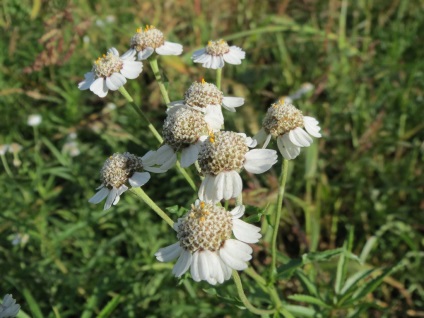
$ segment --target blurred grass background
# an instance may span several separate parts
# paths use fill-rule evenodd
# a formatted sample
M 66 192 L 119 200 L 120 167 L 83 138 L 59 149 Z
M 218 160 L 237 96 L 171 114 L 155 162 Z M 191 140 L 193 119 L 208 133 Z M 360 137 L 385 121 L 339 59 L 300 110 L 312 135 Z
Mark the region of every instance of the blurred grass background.
M 309 252 L 341 247 L 349 229 L 354 229 L 353 253 L 362 255 L 368 267 L 390 266 L 402 260 L 404 267 L 386 280 L 367 300 L 376 304 L 364 317 L 424 317 L 423 235 L 424 231 L 423 168 L 423 120 L 424 56 L 423 52 L 424 2 L 416 0 L 348 0 L 256 1 L 241 0 L 191 1 L 52 1 L 2 0 L 0 7 L 0 27 L 3 32 L 0 43 L 0 144 L 16 143 L 22 146 L 19 153 L 2 155 L 0 215 L 0 297 L 11 292 L 25 312 L 34 317 L 102 317 L 102 310 L 111 305 L 111 317 L 244 317 L 248 314 L 223 299 L 236 294 L 231 281 L 213 290 L 205 283 L 198 284 L 188 279 L 179 284 L 171 273 L 172 264 L 158 264 L 153 255 L 158 249 L 175 241 L 175 236 L 156 215 L 128 192 L 117 206 L 104 213 L 101 205 L 93 206 L 87 202 L 99 184 L 99 170 L 107 156 L 115 152 L 129 151 L 141 155 L 158 146 L 145 126 L 116 91 L 102 100 L 88 91 L 79 91 L 77 85 L 97 57 L 113 46 L 123 53 L 138 26 L 151 24 L 162 30 L 168 39 L 185 45 L 182 57 L 160 57 L 159 63 L 167 79 L 171 100 L 179 100 L 192 81 L 202 79 L 214 82 L 214 73 L 190 62 L 191 53 L 211 40 L 223 38 L 245 50 L 247 58 L 241 66 L 225 66 L 223 73 L 223 90 L 226 95 L 245 97 L 247 103 L 234 114 L 226 112 L 226 127 L 254 135 L 260 127 L 261 120 L 270 104 L 278 98 L 293 93 L 304 83 L 313 83 L 315 90 L 294 103 L 306 114 L 318 118 L 324 134 L 291 165 L 279 244 L 280 251 L 293 258 Z M 163 208 L 177 205 L 188 207 L 196 196 L 175 171 L 153 177 L 144 189 Z M 160 92 L 147 62 L 141 77 L 125 86 L 148 115 L 159 130 L 165 115 Z M 279 167 L 278 163 L 270 172 L 260 176 L 244 174 L 245 202 L 271 212 L 277 193 Z M 255 248 L 253 266 L 260 272 L 269 262 L 267 229 L 264 225 L 264 240 Z M 280 282 L 279 289 L 284 297 L 303 291 L 296 279 Z M 330 288 L 332 267 L 318 274 L 321 290 Z M 35 113 L 43 115 L 43 123 L 35 129 L 27 125 L 27 116 Z M 255 291 L 252 281 L 246 280 L 247 293 Z M 257 300 L 265 296 L 254 292 Z M 342 311 L 333 317 L 344 317 Z

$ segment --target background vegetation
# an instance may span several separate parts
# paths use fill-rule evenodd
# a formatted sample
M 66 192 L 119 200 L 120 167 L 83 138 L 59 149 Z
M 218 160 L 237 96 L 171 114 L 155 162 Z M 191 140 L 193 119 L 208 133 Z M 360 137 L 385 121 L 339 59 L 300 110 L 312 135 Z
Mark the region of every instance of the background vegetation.
M 128 48 L 129 40 L 139 25 L 152 24 L 162 30 L 170 40 L 184 44 L 183 57 L 161 57 L 159 62 L 168 81 L 171 100 L 181 99 L 191 82 L 203 78 L 213 82 L 214 73 L 190 62 L 191 53 L 211 39 L 223 38 L 245 50 L 247 57 L 241 66 L 225 66 L 223 74 L 223 89 L 226 94 L 245 97 L 247 103 L 234 114 L 226 113 L 228 127 L 254 135 L 268 106 L 279 97 L 293 93 L 304 83 L 313 83 L 315 90 L 295 103 L 306 113 L 319 119 L 324 136 L 291 164 L 278 247 L 283 254 L 295 260 L 308 253 L 346 246 L 364 262 L 349 261 L 345 267 L 348 275 L 369 269 L 397 268 L 380 282 L 379 287 L 361 299 L 361 317 L 420 317 L 424 316 L 423 213 L 423 118 L 424 58 L 423 54 L 424 4 L 418 0 L 348 0 L 256 1 L 243 0 L 189 1 L 85 1 L 2 0 L 0 7 L 0 133 L 0 144 L 18 143 L 23 147 L 18 154 L 6 153 L 2 158 L 3 166 L 0 170 L 0 297 L 11 292 L 24 311 L 32 317 L 224 317 L 245 317 L 250 313 L 241 309 L 232 281 L 215 288 L 186 279 L 180 283 L 171 275 L 172 264 L 158 264 L 153 255 L 157 249 L 174 242 L 175 234 L 144 204 L 126 192 L 118 206 L 107 211 L 86 202 L 99 184 L 99 170 L 107 156 L 115 152 L 129 151 L 141 155 L 158 146 L 145 126 L 117 91 L 102 99 L 87 91 L 79 91 L 77 85 L 97 57 L 114 45 L 121 53 Z M 295 273 L 280 276 L 279 290 L 289 304 L 306 305 L 289 296 L 309 292 L 300 276 L 305 275 L 318 287 L 320 298 L 327 302 L 334 298 L 335 274 L 339 260 L 337 256 L 318 263 L 314 260 L 300 264 Z M 144 189 L 162 207 L 189 206 L 196 197 L 175 170 L 154 177 Z M 259 208 L 250 208 L 247 214 L 272 213 L 277 191 L 279 169 L 279 165 L 260 177 L 244 174 L 245 202 Z M 164 118 L 164 107 L 150 67 L 145 62 L 142 77 L 125 85 L 159 129 Z M 269 262 L 269 230 L 263 226 L 264 238 L 255 248 L 252 266 L 260 273 Z M 267 301 L 252 280 L 242 273 L 248 296 L 257 306 L 266 306 Z M 43 123 L 35 129 L 27 125 L 27 116 L 35 113 L 43 115 Z M 339 308 L 325 315 L 346 318 L 347 309 Z

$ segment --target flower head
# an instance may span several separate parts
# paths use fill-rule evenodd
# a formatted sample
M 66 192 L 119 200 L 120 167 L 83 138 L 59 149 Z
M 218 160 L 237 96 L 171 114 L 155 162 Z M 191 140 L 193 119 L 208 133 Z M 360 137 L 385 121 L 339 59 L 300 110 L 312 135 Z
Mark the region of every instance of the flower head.
M 155 52 L 160 55 L 179 55 L 183 52 L 183 47 L 181 44 L 165 41 L 164 34 L 153 26 L 151 25 L 147 25 L 144 30 L 142 28 L 138 28 L 136 33 L 131 39 L 130 50 L 123 55 L 132 54 L 136 54 L 138 60 L 144 60 L 151 56 Z
M 268 145 L 271 136 L 277 137 L 277 144 L 280 151 L 284 158 L 289 159 L 294 159 L 299 155 L 301 147 L 307 147 L 311 145 L 313 141 L 310 135 L 311 135 L 317 138 L 321 137 L 320 128 L 316 119 L 308 116 L 303 116 L 302 112 L 289 102 L 286 100 L 281 100 L 271 105 L 263 121 L 263 127 L 255 138 L 261 143 L 264 142 L 264 148 Z
M 224 123 L 224 119 L 221 108 L 222 107 L 232 112 L 236 112 L 235 108 L 244 105 L 244 99 L 237 97 L 225 97 L 222 91 L 218 89 L 218 87 L 211 83 L 206 82 L 202 78 L 202 82 L 194 82 L 185 93 L 184 100 L 176 101 L 170 104 L 171 108 L 178 107 L 190 107 L 204 113 L 206 122 L 212 130 L 219 130 Z
M 221 39 L 217 41 L 209 41 L 208 44 L 205 48 L 195 51 L 192 58 L 195 63 L 202 63 L 202 66 L 206 68 L 216 69 L 221 68 L 225 65 L 224 61 L 230 64 L 236 65 L 241 64 L 241 60 L 245 58 L 245 52 L 240 48 L 236 46 L 229 46 L 227 42 Z
M 157 153 L 158 159 L 157 163 L 162 166 L 163 169 L 168 169 L 176 163 L 177 159 L 176 152 L 181 150 L 181 167 L 187 167 L 194 163 L 197 159 L 201 142 L 207 137 L 208 131 L 208 127 L 205 121 L 203 114 L 197 110 L 185 107 L 176 107 L 171 110 L 168 113 L 164 123 L 163 130 L 164 145 L 158 149 Z
M 231 277 L 232 269 L 243 270 L 248 266 L 246 262 L 251 259 L 252 249 L 247 243 L 256 243 L 261 236 L 260 229 L 239 219 L 244 214 L 245 206 L 238 206 L 231 211 L 211 203 L 197 200 L 188 213 L 173 225 L 177 233 L 178 242 L 165 248 L 161 248 L 155 255 L 159 261 L 168 262 L 178 257 L 178 260 L 172 271 L 176 277 L 180 277 L 190 268 L 192 278 L 196 281 L 204 280 L 213 285 L 223 282 Z M 235 239 L 231 238 L 234 233 Z
M 27 124 L 30 126 L 34 127 L 40 125 L 42 121 L 42 116 L 39 114 L 33 114 L 28 116 Z
M 20 305 L 16 304 L 16 300 L 12 298 L 12 294 L 6 294 L 3 299 L 1 304 L 0 305 L 0 318 L 2 318 L 15 317 L 18 313 L 20 309 Z
M 135 61 L 134 54 L 126 53 L 125 56 L 119 56 L 119 52 L 114 48 L 110 48 L 108 52 L 94 62 L 92 70 L 84 75 L 85 80 L 79 83 L 77 87 L 81 90 L 89 89 L 94 93 L 100 97 L 105 97 L 109 90 L 117 90 L 126 83 L 126 79 L 136 79 L 142 71 L 142 63 Z
M 243 168 L 250 172 L 255 174 L 262 173 L 270 169 L 272 165 L 276 163 L 277 159 L 276 151 L 265 149 L 257 149 L 249 150 L 249 147 L 256 147 L 256 142 L 246 135 L 228 131 L 221 131 L 216 133 L 212 133 L 208 139 L 202 144 L 199 155 L 199 163 L 202 173 L 205 177 L 199 189 L 199 198 L 202 200 L 208 200 L 215 202 L 225 199 L 226 200 L 237 197 L 242 192 L 242 181 L 239 173 Z
M 163 172 L 163 170 L 152 166 L 156 165 L 156 152 L 150 150 L 146 155 L 141 158 L 127 152 L 122 154 L 116 153 L 109 157 L 105 162 L 100 172 L 102 184 L 97 190 L 99 190 L 89 201 L 90 203 L 97 204 L 107 197 L 104 207 L 104 211 L 110 208 L 112 204 L 116 205 L 119 201 L 121 194 L 128 190 L 129 186 L 133 187 L 141 187 L 150 180 L 150 173 L 145 171 L 156 172 Z

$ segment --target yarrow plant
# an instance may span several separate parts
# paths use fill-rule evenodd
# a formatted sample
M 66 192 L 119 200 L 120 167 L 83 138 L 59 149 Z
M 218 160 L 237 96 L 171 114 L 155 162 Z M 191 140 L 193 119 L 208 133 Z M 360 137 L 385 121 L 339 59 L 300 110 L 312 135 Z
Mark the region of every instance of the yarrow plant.
M 16 317 L 19 312 L 20 308 L 20 304 L 16 304 L 16 300 L 14 299 L 13 298 L 11 294 L 6 294 L 3 299 L 1 304 L 0 305 L 0 318 L 7 318 Z
M 138 114 L 158 143 L 155 151 L 150 150 L 142 157 L 127 152 L 114 154 L 107 159 L 100 171 L 101 185 L 88 201 L 95 204 L 105 200 L 104 209 L 108 209 L 117 204 L 125 191 L 131 191 L 167 223 L 176 235 L 177 241 L 154 251 L 154 255 L 159 262 L 170 262 L 176 260 L 171 273 L 179 279 L 191 278 L 197 282 L 205 282 L 212 285 L 225 284 L 232 276 L 239 298 L 233 298 L 234 302 L 241 301 L 246 309 L 255 314 L 270 317 L 324 316 L 333 308 L 343 308 L 343 302 L 352 296 L 351 289 L 342 287 L 343 274 L 338 274 L 335 295 L 327 305 L 316 295 L 294 295 L 293 299 L 323 308 L 324 315 L 310 307 L 288 304 L 287 300 L 283 300 L 277 284 L 280 277 L 289 277 L 307 261 L 311 262 L 317 259 L 316 253 L 309 260 L 307 254 L 303 255 L 301 262 L 292 262 L 278 251 L 277 239 L 280 228 L 284 195 L 288 174 L 289 160 L 293 161 L 300 153 L 300 149 L 311 145 L 314 138 L 322 137 L 318 121 L 314 117 L 306 116 L 291 103 L 313 88 L 310 84 L 285 99 L 281 99 L 272 104 L 263 118 L 262 127 L 253 139 L 244 133 L 224 129 L 226 110 L 233 112 L 245 103 L 245 98 L 227 96 L 221 88 L 222 71 L 225 64 L 239 65 L 245 57 L 245 52 L 237 46 L 231 46 L 223 40 L 209 42 L 205 48 L 196 51 L 192 57 L 193 63 L 201 63 L 204 68 L 216 69 L 216 85 L 202 80 L 193 82 L 184 94 L 184 99 L 171 102 L 157 62 L 160 55 L 180 55 L 183 48 L 181 44 L 166 41 L 164 33 L 152 26 L 147 26 L 143 31 L 140 27 L 129 42 L 130 46 L 122 57 L 114 47 L 95 62 L 92 69 L 78 86 L 82 90 L 89 89 L 100 97 L 105 97 L 109 90 L 118 90 Z M 151 173 L 164 173 L 175 166 L 193 190 L 193 198 L 198 198 L 186 213 L 175 222 L 141 189 L 151 187 Z M 148 60 L 162 96 L 165 105 L 163 114 L 165 118 L 160 134 L 123 86 L 127 80 L 138 78 L 143 68 L 142 63 L 136 60 Z M 243 178 L 249 178 L 251 174 L 261 174 L 273 169 L 279 158 L 276 150 L 267 148 L 272 137 L 276 138 L 278 151 L 282 154 L 281 169 L 275 205 L 267 201 L 269 207 L 256 213 L 247 212 L 249 217 L 242 221 L 247 205 L 243 201 Z M 263 309 L 255 307 L 246 296 L 238 271 L 242 271 L 256 283 L 261 295 L 261 303 L 267 307 Z M 259 273 L 249 263 L 255 255 L 252 244 L 260 243 L 265 253 L 269 253 L 266 263 L 254 266 L 263 271 Z M 345 273 L 348 251 L 340 249 L 330 256 L 343 253 L 337 273 Z M 0 154 L 3 159 L 6 148 L 4 144 Z M 303 275 L 303 283 L 313 275 Z M 266 293 L 269 297 L 269 302 L 263 301 Z M 260 222 L 261 227 L 249 223 Z M 344 289 L 348 290 L 345 295 L 340 296 Z M 281 259 L 289 263 L 281 265 Z M 266 242 L 261 244 L 262 235 Z M 329 259 L 326 254 L 320 258 Z M 254 182 L 262 182 L 260 177 Z
M 178 261 L 175 265 L 172 272 L 176 277 L 180 277 L 190 269 L 191 277 L 196 281 L 204 280 L 213 285 L 224 282 L 230 278 L 233 270 L 243 270 L 247 268 L 247 263 L 252 257 L 252 249 L 247 243 L 256 243 L 261 236 L 259 228 L 239 219 L 244 213 L 245 208 L 241 204 L 230 211 L 211 202 L 206 202 L 197 200 L 186 215 L 174 224 L 174 228 L 177 233 L 178 242 L 159 250 L 155 255 L 158 260 L 162 262 L 171 261 L 178 257 Z M 233 233 L 235 239 L 231 238 Z
M 120 57 L 118 51 L 114 48 L 110 48 L 107 53 L 107 54 L 100 57 L 94 62 L 92 70 L 84 75 L 85 80 L 79 83 L 78 88 L 81 90 L 85 90 L 90 89 L 92 92 L 100 97 L 105 97 L 108 93 L 109 90 L 117 90 L 127 82 L 127 79 L 134 79 L 138 77 L 142 71 L 142 63 L 135 61 L 134 53 L 125 55 Z

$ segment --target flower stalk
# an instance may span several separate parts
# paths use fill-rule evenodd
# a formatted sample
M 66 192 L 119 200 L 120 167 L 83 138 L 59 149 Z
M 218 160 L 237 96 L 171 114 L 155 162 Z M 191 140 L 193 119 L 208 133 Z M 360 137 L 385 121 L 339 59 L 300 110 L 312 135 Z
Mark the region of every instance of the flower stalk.
M 171 103 L 170 102 L 169 96 L 159 69 L 158 65 L 157 56 L 153 57 L 154 58 L 149 59 L 149 62 L 157 82 L 159 86 L 162 97 L 164 101 L 167 106 Z
M 282 204 L 285 191 L 285 185 L 287 180 L 288 170 L 288 165 L 289 161 L 287 159 L 283 159 L 282 168 L 280 178 L 280 184 L 277 202 L 277 210 L 275 214 L 274 222 L 273 227 L 271 247 L 271 255 L 272 259 L 270 268 L 271 274 L 270 272 L 271 283 L 275 282 L 277 272 L 276 268 L 277 250 L 277 238 L 282 211 Z

